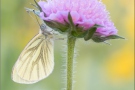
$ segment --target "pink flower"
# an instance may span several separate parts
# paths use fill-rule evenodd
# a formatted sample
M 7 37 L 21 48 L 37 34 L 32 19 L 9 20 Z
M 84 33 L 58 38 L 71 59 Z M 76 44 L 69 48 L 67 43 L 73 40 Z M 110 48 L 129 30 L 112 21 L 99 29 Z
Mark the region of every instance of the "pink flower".
M 109 17 L 109 13 L 108 13 L 104 4 L 99 0 L 47 0 L 45 1 L 39 1 L 38 3 L 42 10 L 41 14 L 40 12 L 40 16 L 43 20 L 48 21 L 52 21 L 50 20 L 56 21 L 60 23 L 64 24 L 68 22 L 68 13 L 70 12 L 74 25 L 78 25 L 79 27 L 83 27 L 85 31 L 91 27 L 96 24 L 103 26 L 104 27 L 101 27 L 97 28 L 96 33 L 97 33 L 103 36 L 115 35 L 117 34 L 117 30 L 113 23 L 110 19 Z

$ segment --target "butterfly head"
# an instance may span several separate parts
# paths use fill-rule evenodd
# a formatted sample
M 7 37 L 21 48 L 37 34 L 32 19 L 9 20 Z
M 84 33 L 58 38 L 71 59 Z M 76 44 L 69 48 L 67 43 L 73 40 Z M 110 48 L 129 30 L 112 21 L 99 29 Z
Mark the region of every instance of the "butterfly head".
M 46 24 L 41 24 L 40 26 L 41 32 L 42 34 L 47 35 L 52 35 L 50 28 L 45 25 Z

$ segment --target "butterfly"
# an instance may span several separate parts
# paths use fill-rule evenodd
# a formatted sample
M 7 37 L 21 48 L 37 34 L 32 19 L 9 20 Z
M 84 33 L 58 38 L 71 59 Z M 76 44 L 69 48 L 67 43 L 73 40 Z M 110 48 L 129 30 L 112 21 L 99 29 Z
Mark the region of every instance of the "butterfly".
M 53 40 L 53 33 L 52 33 L 49 31 L 47 31 L 47 26 L 46 28 L 45 24 L 41 24 L 40 27 L 40 32 L 29 42 L 21 53 L 12 70 L 12 74 L 11 76 L 13 81 L 18 82 L 16 83 L 28 84 L 32 84 L 37 82 L 47 77 L 52 73 L 54 66 L 54 52 L 53 45 L 54 41 Z

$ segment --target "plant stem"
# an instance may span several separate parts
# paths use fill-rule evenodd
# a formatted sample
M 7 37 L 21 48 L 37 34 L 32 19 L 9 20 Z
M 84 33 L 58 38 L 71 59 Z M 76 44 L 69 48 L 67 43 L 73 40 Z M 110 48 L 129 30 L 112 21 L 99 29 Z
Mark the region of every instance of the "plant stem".
M 67 90 L 73 90 L 73 66 L 74 60 L 73 62 L 74 54 L 74 50 L 76 38 L 72 37 L 69 35 L 68 34 L 67 45 L 67 50 L 68 48 L 67 55 Z

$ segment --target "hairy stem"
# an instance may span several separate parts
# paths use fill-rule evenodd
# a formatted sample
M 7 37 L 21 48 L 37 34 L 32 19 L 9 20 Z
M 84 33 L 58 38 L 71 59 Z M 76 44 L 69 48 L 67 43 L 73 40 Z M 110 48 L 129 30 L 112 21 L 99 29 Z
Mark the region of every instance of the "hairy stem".
M 74 60 L 73 62 L 74 54 L 74 50 L 76 38 L 72 37 L 69 35 L 68 34 L 67 45 L 67 51 L 68 49 L 67 54 L 67 90 L 73 90 L 73 66 Z

